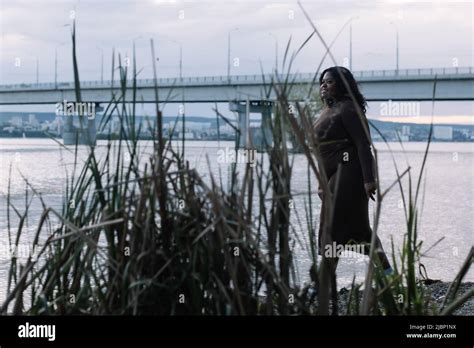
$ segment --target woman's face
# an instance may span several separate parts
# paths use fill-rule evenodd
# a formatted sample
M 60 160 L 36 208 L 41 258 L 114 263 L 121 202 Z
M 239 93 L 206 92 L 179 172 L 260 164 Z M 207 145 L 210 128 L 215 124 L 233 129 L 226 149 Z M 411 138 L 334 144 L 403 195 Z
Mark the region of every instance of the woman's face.
M 323 77 L 320 87 L 320 95 L 322 99 L 326 99 L 331 98 L 336 99 L 337 95 L 337 89 L 336 82 L 331 73 L 330 72 L 326 72 Z

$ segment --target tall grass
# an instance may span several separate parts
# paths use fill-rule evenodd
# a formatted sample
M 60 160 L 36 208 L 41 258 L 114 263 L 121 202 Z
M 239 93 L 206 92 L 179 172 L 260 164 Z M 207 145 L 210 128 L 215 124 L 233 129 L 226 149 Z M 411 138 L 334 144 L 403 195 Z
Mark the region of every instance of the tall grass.
M 316 177 L 325 193 L 329 192 L 327 176 L 318 165 L 320 144 L 311 132 L 312 111 L 307 104 L 293 103 L 290 97 L 293 87 L 289 72 L 297 54 L 314 35 L 319 36 L 331 58 L 330 50 L 312 22 L 313 32 L 283 67 L 286 71 L 283 81 L 277 71 L 266 94 L 275 93 L 274 116 L 271 122 L 273 141 L 260 156 L 255 168 L 247 164 L 240 168 L 234 164 L 230 166 L 230 185 L 225 189 L 221 177 L 215 178 L 213 172 L 207 180 L 185 160 L 184 151 L 176 153 L 171 139 L 163 136 L 161 103 L 165 100 L 158 93 L 153 40 L 150 45 L 154 73 L 156 109 L 155 120 L 147 125 L 152 136 L 152 148 L 147 150 L 139 140 L 142 129 L 136 126 L 137 71 L 135 55 L 131 74 L 118 55 L 119 89 L 111 89 L 112 96 L 99 128 L 106 129 L 114 114 L 120 118 L 119 140 L 109 139 L 103 153 L 98 154 L 98 148 L 89 145 L 86 159 L 79 158 L 79 146 L 74 146 L 74 166 L 66 184 L 66 192 L 61 213 L 49 207 L 30 184 L 27 189 L 41 202 L 43 209 L 32 243 L 40 250 L 24 264 L 12 257 L 8 279 L 7 298 L 0 309 L 1 313 L 28 314 L 195 314 L 214 315 L 337 314 L 338 297 L 334 261 L 323 256 L 319 262 L 316 251 L 313 196 L 311 177 Z M 450 314 L 472 294 L 456 297 L 459 285 L 474 259 L 472 251 L 456 279 L 442 308 L 434 310 L 421 283 L 416 279 L 415 268 L 421 251 L 417 236 L 419 190 L 430 142 L 429 140 L 414 193 L 410 168 L 402 173 L 396 168 L 398 178 L 383 194 L 378 187 L 374 232 L 375 239 L 384 196 L 395 186 L 399 186 L 405 206 L 407 234 L 399 257 L 392 256 L 396 274 L 388 279 L 378 270 L 373 239 L 364 289 L 354 281 L 345 314 Z M 311 270 L 315 284 L 302 287 L 296 275 L 294 244 L 299 237 L 290 218 L 293 214 L 291 182 L 294 158 L 286 145 L 289 131 L 297 141 L 308 164 L 308 189 L 305 208 L 308 249 L 313 262 Z M 28 205 L 22 215 L 7 195 L 8 217 L 14 212 L 20 219 L 15 240 L 10 237 L 10 243 L 18 246 L 27 221 Z M 77 101 L 81 99 L 78 62 L 75 57 L 75 27 L 73 27 L 73 61 Z M 333 216 L 331 195 L 325 194 L 327 221 Z M 329 225 L 323 236 L 323 244 L 331 242 Z M 409 178 L 408 193 L 400 180 L 407 174 Z M 125 103 L 127 93 L 132 93 L 132 104 Z M 216 116 L 228 122 L 215 108 Z M 115 69 L 115 56 L 112 65 L 112 81 Z M 30 304 L 23 301 L 29 292 Z M 290 47 L 289 41 L 285 56 L 285 63 Z
M 162 117 L 155 75 L 156 121 L 150 130 L 154 134 L 152 155 L 140 155 L 139 130 L 135 125 L 136 63 L 134 58 L 131 87 L 128 68 L 122 66 L 119 57 L 120 89 L 107 108 L 100 127 L 104 129 L 115 111 L 121 121 L 119 141 L 108 140 L 105 155 L 97 155 L 97 147 L 90 146 L 82 169 L 74 170 L 68 183 L 62 213 L 45 206 L 33 244 L 41 244 L 36 260 L 29 258 L 26 264 L 18 269 L 16 258 L 12 259 L 7 299 L 0 310 L 5 314 L 14 301 L 13 313 L 58 314 L 223 314 L 289 313 L 291 255 L 287 239 L 289 213 L 284 210 L 289 190 L 288 165 L 279 165 L 287 145 L 275 148 L 271 159 L 272 173 L 268 181 L 272 182 L 274 197 L 269 217 L 256 232 L 253 227 L 252 204 L 255 187 L 254 175 L 259 176 L 260 194 L 266 194 L 267 179 L 262 169 L 258 174 L 247 164 L 241 179 L 236 166 L 231 170 L 232 188 L 227 192 L 212 178 L 208 183 L 172 148 L 170 139 L 165 139 L 162 130 Z M 133 98 L 132 106 L 128 108 L 124 97 L 130 87 Z M 21 300 L 26 290 L 31 292 L 31 302 L 27 307 Z M 61 222 L 55 229 L 48 228 L 47 222 L 54 217 Z M 270 295 L 263 304 L 261 298 L 263 283 Z M 76 89 L 80 89 L 77 63 L 74 59 Z M 20 223 L 16 242 L 24 231 Z M 76 145 L 75 163 L 80 162 Z M 75 29 L 73 29 L 73 50 L 75 50 Z M 155 63 L 153 45 L 151 41 L 152 59 Z M 263 229 L 269 232 L 266 236 L 260 235 Z M 75 95 L 80 100 L 80 90 Z

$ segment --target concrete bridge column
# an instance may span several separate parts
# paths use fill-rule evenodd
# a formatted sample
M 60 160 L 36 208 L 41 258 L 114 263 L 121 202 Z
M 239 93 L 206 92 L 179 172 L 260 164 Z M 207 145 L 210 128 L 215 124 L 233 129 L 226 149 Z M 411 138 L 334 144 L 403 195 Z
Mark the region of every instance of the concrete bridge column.
M 75 138 L 73 122 L 73 118 L 69 116 L 61 116 L 66 119 L 64 120 L 63 135 L 62 133 L 63 141 L 64 145 L 70 145 L 75 144 Z
M 246 104 L 242 104 L 238 102 L 230 102 L 229 106 L 229 110 L 238 113 L 238 127 L 240 134 L 237 135 L 238 137 L 239 148 L 249 148 L 249 123 L 250 119 L 249 114 L 250 114 L 249 105 L 250 107 L 248 100 Z
M 272 124 L 272 110 L 273 104 L 270 102 L 262 102 L 261 110 L 262 118 L 261 128 L 262 138 L 262 142 L 259 147 L 265 148 L 273 145 L 273 141 Z
M 63 131 L 63 141 L 64 145 L 75 145 L 77 140 L 77 145 L 90 145 L 95 146 L 96 142 L 96 118 L 103 110 L 99 103 L 94 104 L 93 114 L 88 116 L 66 116 L 65 125 Z M 73 117 L 78 117 L 80 122 L 79 127 L 74 126 Z
M 102 117 L 102 113 L 104 109 L 105 108 L 101 107 L 99 103 L 95 103 L 95 108 L 94 117 L 92 118 L 88 118 L 87 129 L 89 139 L 86 139 L 87 143 L 88 143 L 94 146 L 96 145 L 97 132 L 96 128 L 97 118 L 98 116 Z
M 248 148 L 252 147 L 261 150 L 265 149 L 267 146 L 271 146 L 273 142 L 271 127 L 272 115 L 272 103 L 267 101 L 248 101 L 244 104 L 237 102 L 230 102 L 229 109 L 231 111 L 237 112 L 238 116 L 238 126 L 240 131 L 239 140 L 239 148 Z M 250 128 L 250 113 L 261 113 L 261 128 Z

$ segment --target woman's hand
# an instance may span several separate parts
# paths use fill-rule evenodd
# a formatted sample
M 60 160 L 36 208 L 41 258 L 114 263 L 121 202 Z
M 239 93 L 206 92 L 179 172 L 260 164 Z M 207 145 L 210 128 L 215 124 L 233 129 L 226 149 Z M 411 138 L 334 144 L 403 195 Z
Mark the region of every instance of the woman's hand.
M 374 182 L 370 182 L 368 183 L 364 183 L 364 187 L 368 198 L 373 199 L 371 200 L 375 201 L 374 195 L 376 191 L 376 183 Z

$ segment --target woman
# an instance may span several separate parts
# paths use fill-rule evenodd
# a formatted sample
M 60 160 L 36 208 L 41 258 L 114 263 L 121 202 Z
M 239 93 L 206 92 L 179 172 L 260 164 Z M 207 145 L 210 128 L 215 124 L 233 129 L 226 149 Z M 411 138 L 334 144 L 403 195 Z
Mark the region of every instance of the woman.
M 320 95 L 325 105 L 320 116 L 314 124 L 314 131 L 320 147 L 321 160 L 320 167 L 324 168 L 330 190 L 333 195 L 333 214 L 331 232 L 332 244 L 322 245 L 322 237 L 326 224 L 330 221 L 325 221 L 324 215 L 325 205 L 330 203 L 323 199 L 323 205 L 321 209 L 319 232 L 319 253 L 326 252 L 326 256 L 334 257 L 337 265 L 338 255 L 335 251 L 340 250 L 350 244 L 354 244 L 350 250 L 358 250 L 365 254 L 369 254 L 372 231 L 369 224 L 368 207 L 368 198 L 373 200 L 376 189 L 374 169 L 374 163 L 367 134 L 358 114 L 357 108 L 365 114 L 367 104 L 357 85 L 352 73 L 347 69 L 342 67 L 332 67 L 323 71 L 320 77 Z M 392 273 L 392 269 L 378 237 L 376 238 L 377 254 L 386 274 Z M 344 83 L 343 75 L 357 104 L 352 100 L 348 89 Z M 368 124 L 364 115 L 363 120 L 368 133 Z M 318 195 L 323 198 L 322 190 L 318 189 Z

